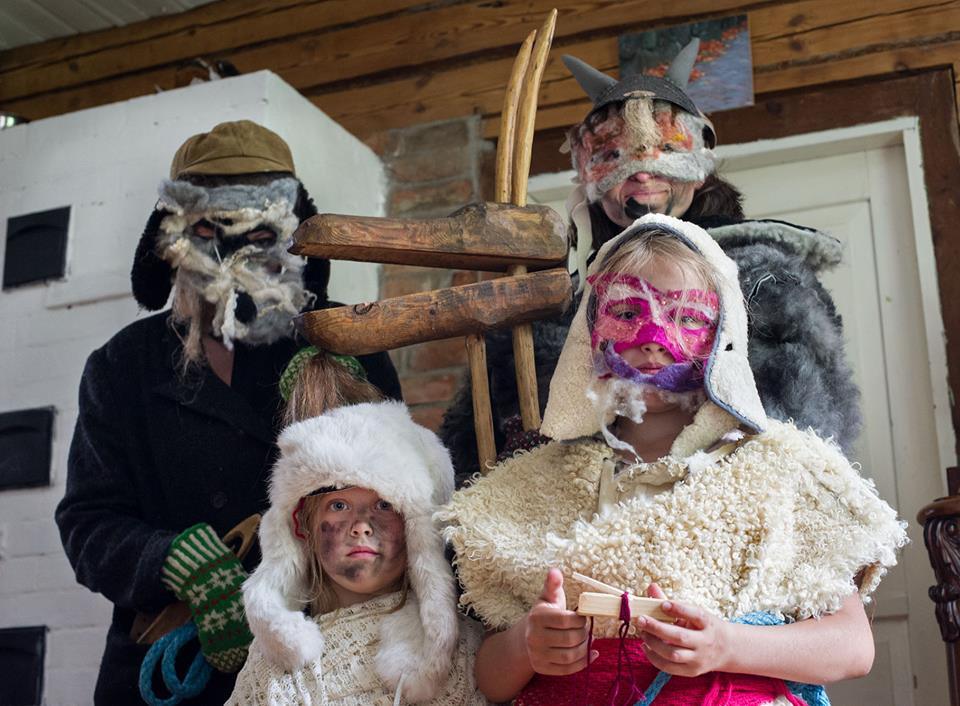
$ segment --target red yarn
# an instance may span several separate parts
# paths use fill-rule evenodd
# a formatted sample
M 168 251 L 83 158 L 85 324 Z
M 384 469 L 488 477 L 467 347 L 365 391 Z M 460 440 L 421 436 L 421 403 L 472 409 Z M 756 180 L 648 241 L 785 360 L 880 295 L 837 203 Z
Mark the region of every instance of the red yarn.
M 590 666 L 589 671 L 563 677 L 536 674 L 514 702 L 516 706 L 631 706 L 643 697 L 643 692 L 653 681 L 659 672 L 649 661 L 641 648 L 642 641 L 635 639 L 609 638 L 590 640 L 590 648 L 599 651 L 599 656 Z M 807 706 L 806 702 L 791 693 L 782 680 L 748 675 L 712 672 L 695 678 L 675 676 L 670 679 L 654 701 L 654 706 L 762 706 L 782 696 L 795 706 Z M 622 672 L 617 685 L 618 664 L 622 659 L 628 666 L 629 675 Z M 629 692 L 631 683 L 637 687 L 639 694 Z M 616 689 L 617 694 L 614 700 L 609 699 Z
M 307 535 L 304 533 L 300 523 L 300 512 L 302 511 L 306 497 L 301 497 L 291 514 L 294 527 L 294 533 L 297 538 L 303 541 L 308 539 Z

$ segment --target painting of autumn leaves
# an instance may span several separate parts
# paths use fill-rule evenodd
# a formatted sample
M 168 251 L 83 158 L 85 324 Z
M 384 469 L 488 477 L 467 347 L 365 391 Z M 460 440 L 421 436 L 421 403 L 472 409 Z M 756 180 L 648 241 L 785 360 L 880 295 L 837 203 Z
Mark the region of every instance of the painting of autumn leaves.
M 670 62 L 694 36 L 700 39 L 699 53 L 686 92 L 703 112 L 708 113 L 736 108 L 753 104 L 752 63 L 747 15 L 736 16 L 620 36 L 619 41 L 620 67 L 621 76 L 637 73 L 664 75 Z

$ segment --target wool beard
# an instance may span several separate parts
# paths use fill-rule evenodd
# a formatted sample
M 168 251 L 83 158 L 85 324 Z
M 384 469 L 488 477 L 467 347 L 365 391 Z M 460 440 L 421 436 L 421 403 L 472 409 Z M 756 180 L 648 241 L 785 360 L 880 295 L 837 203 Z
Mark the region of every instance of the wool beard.
M 676 404 L 687 410 L 696 410 L 703 404 L 706 398 L 703 388 L 689 392 L 673 392 L 661 389 L 653 385 L 643 383 L 639 384 L 626 379 L 611 375 L 601 377 L 594 377 L 586 392 L 586 396 L 598 417 L 600 429 L 606 443 L 613 449 L 626 451 L 640 458 L 632 445 L 618 438 L 610 428 L 616 421 L 618 417 L 625 417 L 637 424 L 641 424 L 647 409 L 644 397 L 652 392 L 666 402 Z
M 175 320 L 189 326 L 183 354 L 187 363 L 202 360 L 202 335 L 208 334 L 220 339 L 230 351 L 235 340 L 251 345 L 266 345 L 292 333 L 293 319 L 313 298 L 302 283 L 303 259 L 287 252 L 299 220 L 294 213 L 298 183 L 294 178 L 283 178 L 261 186 L 242 184 L 207 188 L 180 181 L 163 182 L 157 208 L 171 213 L 160 222 L 157 253 L 176 269 L 173 313 Z M 276 240 L 269 245 L 246 243 L 232 250 L 223 246 L 223 242 L 261 228 L 269 229 L 276 234 Z M 201 219 L 216 224 L 221 230 L 223 239 L 218 247 L 219 237 L 206 239 L 191 235 L 191 227 Z

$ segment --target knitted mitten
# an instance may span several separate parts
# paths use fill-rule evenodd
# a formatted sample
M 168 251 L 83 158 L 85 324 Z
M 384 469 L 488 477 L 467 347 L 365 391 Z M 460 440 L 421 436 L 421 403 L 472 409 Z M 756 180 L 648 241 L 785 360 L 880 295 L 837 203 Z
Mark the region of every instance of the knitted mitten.
M 220 539 L 209 524 L 201 523 L 186 529 L 174 539 L 163 566 L 163 583 L 189 605 L 197 629 L 202 651 L 212 666 L 223 672 L 234 672 L 241 668 L 246 658 L 247 648 L 253 638 L 245 618 L 241 586 L 247 575 L 238 558 Z

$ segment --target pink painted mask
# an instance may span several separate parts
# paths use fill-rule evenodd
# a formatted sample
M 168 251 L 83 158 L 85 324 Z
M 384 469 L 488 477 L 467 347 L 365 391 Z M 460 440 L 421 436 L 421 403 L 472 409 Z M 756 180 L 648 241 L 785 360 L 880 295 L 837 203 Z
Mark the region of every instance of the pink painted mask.
M 715 293 L 697 289 L 661 291 L 646 280 L 623 273 L 607 273 L 599 277 L 595 275 L 589 278 L 597 300 L 597 308 L 591 336 L 591 344 L 595 353 L 603 353 L 610 343 L 616 355 L 648 343 L 660 344 L 673 358 L 674 364 L 702 362 L 709 356 L 716 332 L 719 309 L 719 298 Z

